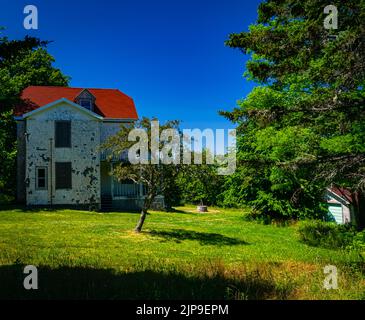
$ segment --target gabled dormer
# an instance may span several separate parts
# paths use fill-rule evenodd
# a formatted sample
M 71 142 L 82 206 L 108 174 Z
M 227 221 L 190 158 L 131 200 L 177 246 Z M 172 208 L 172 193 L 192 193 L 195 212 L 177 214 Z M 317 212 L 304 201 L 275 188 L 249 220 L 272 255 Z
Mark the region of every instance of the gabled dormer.
M 95 101 L 96 99 L 94 95 L 90 93 L 91 92 L 87 89 L 85 89 L 80 92 L 80 94 L 75 98 L 75 102 L 81 106 L 93 112 L 94 112 Z

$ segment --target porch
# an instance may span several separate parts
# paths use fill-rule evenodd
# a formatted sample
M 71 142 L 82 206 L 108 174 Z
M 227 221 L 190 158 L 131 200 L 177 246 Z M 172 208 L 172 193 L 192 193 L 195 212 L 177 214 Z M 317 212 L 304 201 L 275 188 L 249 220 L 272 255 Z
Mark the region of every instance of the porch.
M 147 189 L 143 184 L 137 184 L 130 180 L 119 181 L 110 175 L 112 168 L 112 164 L 103 160 L 101 163 L 101 211 L 124 210 L 137 210 L 141 209 L 143 204 Z M 154 202 L 153 207 L 162 209 L 164 206 L 163 196 L 158 196 Z

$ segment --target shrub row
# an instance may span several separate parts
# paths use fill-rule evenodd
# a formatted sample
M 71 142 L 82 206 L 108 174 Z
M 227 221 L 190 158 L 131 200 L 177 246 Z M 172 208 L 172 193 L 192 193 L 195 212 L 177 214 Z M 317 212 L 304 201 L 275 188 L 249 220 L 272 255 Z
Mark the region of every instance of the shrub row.
M 342 225 L 338 225 L 332 222 L 325 222 L 317 220 L 310 221 L 304 221 L 300 223 L 299 230 L 299 236 L 301 241 L 312 246 L 334 249 L 359 249 L 361 250 L 365 249 L 365 231 L 357 232 L 353 226 L 348 224 Z

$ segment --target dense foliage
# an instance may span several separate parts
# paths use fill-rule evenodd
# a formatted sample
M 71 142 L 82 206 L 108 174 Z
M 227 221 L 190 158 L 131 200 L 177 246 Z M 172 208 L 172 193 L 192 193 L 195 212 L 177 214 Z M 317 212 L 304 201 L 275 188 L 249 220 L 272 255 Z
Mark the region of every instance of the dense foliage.
M 232 112 L 221 112 L 224 116 L 237 124 L 238 159 L 239 167 L 235 174 L 227 179 L 224 200 L 226 205 L 248 203 L 256 210 L 266 215 L 300 217 L 321 217 L 324 213 L 322 196 L 325 187 L 335 184 L 348 188 L 357 196 L 354 205 L 359 225 L 365 225 L 364 191 L 365 185 L 365 45 L 365 0 L 331 1 L 338 9 L 338 30 L 326 29 L 323 24 L 325 19 L 324 8 L 328 3 L 320 0 L 267 0 L 259 6 L 257 23 L 249 27 L 249 31 L 230 35 L 227 45 L 252 56 L 247 63 L 246 76 L 259 84 Z
M 206 164 L 206 155 L 209 150 L 204 150 L 202 156 L 203 164 L 193 164 L 184 166 L 177 176 L 176 182 L 181 201 L 184 203 L 194 204 L 215 205 L 220 205 L 221 193 L 222 194 L 225 177 L 217 174 L 218 166 L 217 164 Z
M 343 249 L 356 250 L 365 253 L 365 231 L 357 232 L 355 228 L 351 225 L 338 225 L 332 222 L 325 222 L 318 220 L 314 220 L 312 221 L 307 221 L 301 222 L 298 230 L 300 239 L 303 242 L 309 245 L 317 247 L 322 247 L 332 249 Z
M 19 102 L 19 96 L 22 90 L 31 85 L 44 85 L 67 86 L 68 82 L 68 77 L 64 76 L 59 69 L 52 66 L 54 59 L 46 50 L 47 42 L 28 36 L 21 40 L 10 40 L 6 37 L 0 36 L 0 164 L 0 201 L 8 200 L 14 198 L 15 191 L 16 163 L 16 130 L 13 115 L 14 106 Z
M 356 232 L 352 226 L 348 225 L 338 225 L 332 222 L 325 222 L 318 220 L 314 220 L 312 221 L 306 221 L 301 223 L 298 230 L 301 241 L 307 244 L 312 246 L 329 248 L 334 249 L 345 248 L 351 245 L 354 239 Z
M 14 199 L 15 183 L 15 170 L 16 158 L 15 135 L 15 128 L 14 121 L 12 116 L 12 112 L 7 110 L 0 110 L 0 164 L 1 162 L 0 171 L 0 203 L 10 201 Z

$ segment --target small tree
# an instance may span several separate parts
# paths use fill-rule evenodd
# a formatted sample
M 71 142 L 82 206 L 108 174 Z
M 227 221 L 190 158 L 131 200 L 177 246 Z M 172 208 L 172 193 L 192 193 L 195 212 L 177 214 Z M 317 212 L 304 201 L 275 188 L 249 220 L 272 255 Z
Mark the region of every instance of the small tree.
M 167 194 L 165 191 L 170 188 L 175 179 L 179 166 L 179 162 L 174 157 L 173 152 L 173 148 L 181 148 L 180 140 L 171 141 L 177 137 L 180 139 L 178 128 L 179 121 L 168 121 L 156 128 L 152 124 L 156 119 L 143 118 L 130 125 L 122 125 L 120 131 L 115 135 L 110 137 L 103 146 L 102 148 L 112 152 L 108 160 L 119 159 L 111 174 L 119 180 L 129 179 L 138 184 L 143 184 L 146 188 L 146 193 L 142 207 L 140 218 L 135 228 L 135 232 L 141 232 L 147 214 L 157 195 L 162 194 Z M 160 134 L 166 131 L 172 133 L 168 129 L 172 130 L 177 134 L 164 137 Z M 165 159 L 160 158 L 164 153 Z

